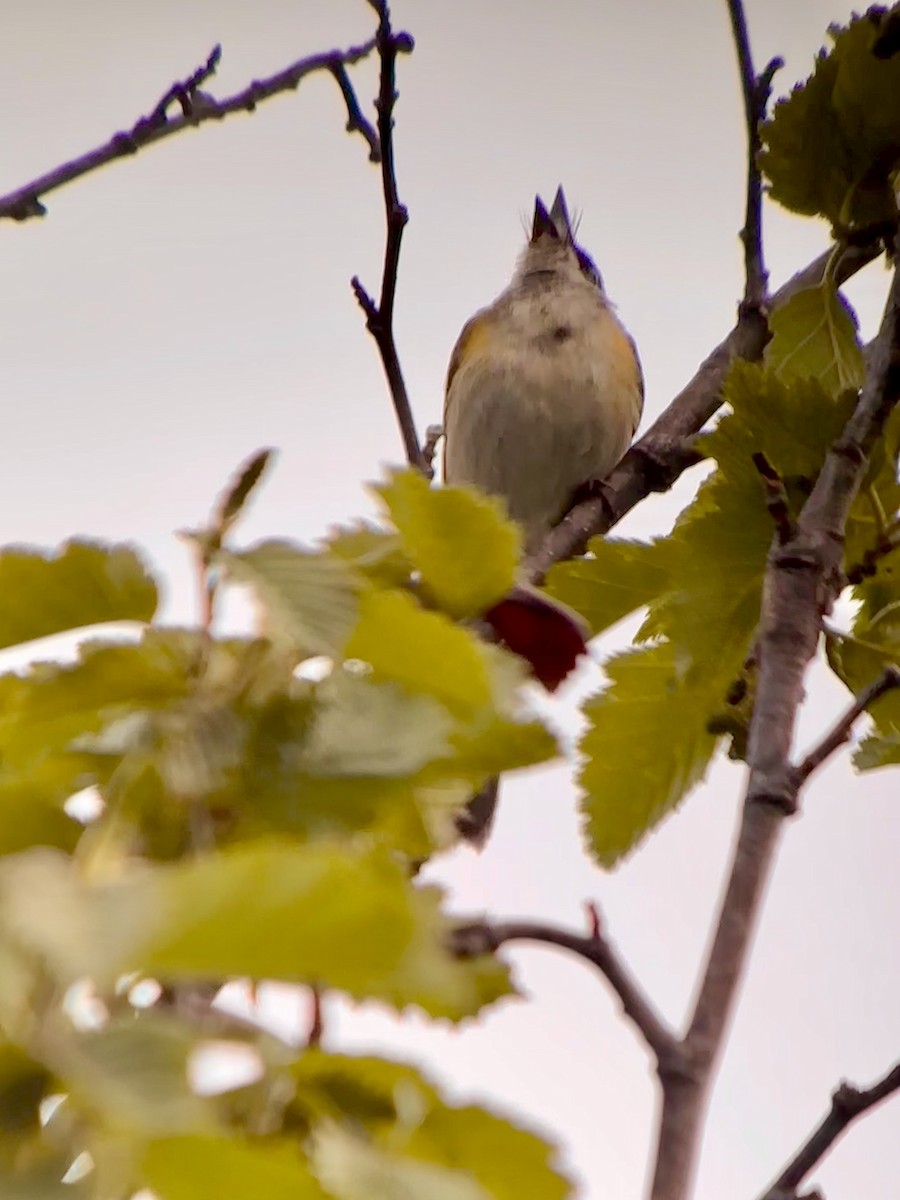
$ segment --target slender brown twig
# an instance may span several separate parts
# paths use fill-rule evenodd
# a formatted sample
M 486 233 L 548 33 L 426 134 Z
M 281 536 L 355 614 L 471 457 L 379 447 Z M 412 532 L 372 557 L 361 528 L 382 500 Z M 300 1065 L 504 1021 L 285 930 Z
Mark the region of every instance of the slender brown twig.
M 795 768 L 795 777 L 799 786 L 833 754 L 850 739 L 855 722 L 878 698 L 890 691 L 900 687 L 900 668 L 892 664 L 885 667 L 881 674 L 860 693 L 834 726 L 804 758 Z
M 26 220 L 47 213 L 41 197 L 120 158 L 132 155 L 145 147 L 187 129 L 240 112 L 252 112 L 258 104 L 280 93 L 296 89 L 304 78 L 318 71 L 329 71 L 337 78 L 348 109 L 348 128 L 362 133 L 373 149 L 371 128 L 360 122 L 359 106 L 344 68 L 368 56 L 376 46 L 374 38 L 360 45 L 308 56 L 273 75 L 251 83 L 241 91 L 220 101 L 199 90 L 200 85 L 214 72 L 221 55 L 220 47 L 215 47 L 206 62 L 186 80 L 173 84 L 162 97 L 149 116 L 140 118 L 129 130 L 117 133 L 105 143 L 59 166 L 0 198 L 0 219 Z M 181 106 L 180 115 L 168 116 L 168 110 L 176 100 Z
M 760 1200 L 775 1200 L 796 1194 L 796 1190 L 856 1118 L 900 1090 L 900 1063 L 897 1063 L 883 1078 L 867 1089 L 861 1089 L 844 1082 L 833 1092 L 830 1110 L 778 1178 L 762 1196 Z
M 588 911 L 591 927 L 588 935 L 577 934 L 542 922 L 530 921 L 496 921 L 475 923 L 455 929 L 452 940 L 453 950 L 463 958 L 494 952 L 505 944 L 518 941 L 532 941 L 561 948 L 577 955 L 597 968 L 608 982 L 620 1001 L 625 1014 L 640 1032 L 659 1063 L 670 1069 L 679 1057 L 679 1042 L 656 1012 L 611 942 L 603 933 L 597 908 L 590 904 Z
M 765 267 L 762 240 L 762 183 L 758 160 L 761 147 L 760 126 L 765 117 L 774 74 L 783 64 L 782 58 L 773 58 L 759 77 L 754 70 L 744 8 L 742 0 L 727 0 L 737 56 L 744 103 L 747 132 L 747 190 L 745 222 L 740 235 L 744 247 L 745 265 L 745 289 L 743 303 L 743 309 L 759 311 L 766 305 L 768 278 Z
M 763 452 L 757 452 L 752 456 L 752 460 L 764 484 L 767 508 L 775 526 L 778 539 L 783 545 L 795 535 L 795 527 L 791 514 L 786 490 L 782 479 Z
M 395 169 L 393 137 L 394 122 L 393 113 L 398 95 L 396 87 L 396 62 L 398 54 L 411 52 L 415 43 L 409 33 L 393 31 L 387 0 L 368 0 L 379 17 L 376 46 L 380 62 L 379 95 L 376 103 L 381 154 L 381 169 L 386 225 L 385 253 L 380 296 L 377 304 L 356 275 L 350 285 L 366 318 L 366 325 L 379 351 L 409 464 L 430 478 L 433 472 L 421 449 L 397 350 L 393 324 L 399 260 L 403 231 L 408 220 L 408 210 L 399 200 Z
M 805 672 L 816 652 L 824 619 L 842 583 L 843 536 L 849 511 L 864 476 L 868 455 L 900 397 L 900 272 L 895 270 L 882 324 L 867 365 L 866 379 L 856 409 L 830 452 L 797 521 L 795 534 L 785 545 L 774 539 L 769 557 L 756 650 L 758 666 L 756 699 L 750 726 L 747 757 L 749 773 L 739 837 L 695 1007 L 683 1044 L 689 1070 L 667 1077 L 661 1072 L 663 1103 L 656 1167 L 651 1195 L 654 1200 L 685 1200 L 693 1178 L 708 1093 L 761 905 L 762 897 L 787 816 L 795 811 L 801 778 L 790 760 L 796 717 L 803 701 Z

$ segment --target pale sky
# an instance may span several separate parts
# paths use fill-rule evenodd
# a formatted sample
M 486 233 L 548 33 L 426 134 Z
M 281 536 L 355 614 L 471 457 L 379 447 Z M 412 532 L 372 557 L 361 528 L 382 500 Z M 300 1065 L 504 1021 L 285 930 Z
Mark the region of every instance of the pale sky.
M 343 133 L 345 115 L 334 81 L 323 75 L 246 115 L 184 134 L 50 196 L 47 219 L 1 227 L 0 356 L 6 415 L 0 451 L 0 541 L 52 545 L 75 533 L 138 542 L 167 583 L 166 618 L 192 619 L 192 575 L 173 530 L 199 522 L 237 463 L 262 444 L 279 446 L 281 456 L 242 529 L 246 540 L 277 533 L 305 540 L 372 508 L 362 486 L 402 455 L 378 360 L 347 285 L 352 273 L 377 288 L 384 240 L 379 180 L 361 139 Z M 745 132 L 724 0 L 645 5 L 590 0 L 396 1 L 394 19 L 417 37 L 416 54 L 401 61 L 397 145 L 400 192 L 410 209 L 398 294 L 397 337 L 420 430 L 440 417 L 446 361 L 462 322 L 507 283 L 536 190 L 550 197 L 560 181 L 583 216 L 580 232 L 641 351 L 647 379 L 647 427 L 730 326 L 743 282 L 737 233 L 743 217 Z M 895 776 L 882 772 L 857 781 L 843 756 L 818 776 L 785 840 L 713 1100 L 697 1194 L 703 1200 L 755 1197 L 818 1121 L 839 1078 L 867 1083 L 898 1057 L 900 888 L 896 885 L 900 819 Z M 130 125 L 222 42 L 224 59 L 210 90 L 224 96 L 306 54 L 368 38 L 372 14 L 363 0 L 161 0 L 151 5 L 108 0 L 48 0 L 40 6 L 8 5 L 0 51 L 0 191 L 6 191 Z M 645 1176 L 655 1095 L 649 1062 L 602 981 L 581 963 L 541 948 L 512 954 L 527 1000 L 507 1002 L 459 1031 L 331 1005 L 328 1043 L 390 1051 L 429 1067 L 458 1095 L 522 1116 L 559 1139 L 584 1200 L 633 1200 Z M 691 994 L 735 828 L 744 769 L 726 764 L 617 872 L 600 873 L 581 852 L 568 769 L 543 770 L 506 784 L 495 836 L 483 855 L 464 850 L 431 866 L 460 911 L 525 915 L 579 925 L 585 899 L 600 901 L 612 936 L 667 1018 L 679 1024 Z M 894 1199 L 900 1174 L 900 1099 L 858 1123 L 814 1177 L 829 1198 Z M 757 66 L 782 53 L 781 91 L 808 72 L 829 21 L 848 16 L 838 0 L 747 0 Z M 821 225 L 767 212 L 768 260 L 776 286 L 825 245 Z M 624 527 L 633 536 L 665 531 L 694 482 L 642 506 Z M 807 742 L 846 699 L 822 672 L 813 675 L 802 733 Z M 876 329 L 887 276 L 876 266 L 848 289 L 868 337 Z M 631 625 L 599 642 L 596 658 L 623 644 Z M 362 98 L 374 93 L 369 65 L 354 72 Z

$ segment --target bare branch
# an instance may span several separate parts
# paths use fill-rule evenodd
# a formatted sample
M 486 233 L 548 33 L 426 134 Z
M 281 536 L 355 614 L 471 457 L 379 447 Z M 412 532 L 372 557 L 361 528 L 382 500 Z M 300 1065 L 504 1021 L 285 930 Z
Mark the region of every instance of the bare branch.
M 402 372 L 394 334 L 393 322 L 399 260 L 403 231 L 408 219 L 407 208 L 399 201 L 394 160 L 393 134 L 394 124 L 393 113 L 398 95 L 396 88 L 396 60 L 399 53 L 411 53 L 414 45 L 412 37 L 407 33 L 392 30 L 388 0 L 368 0 L 380 19 L 375 42 L 381 65 L 377 108 L 386 227 L 386 241 L 380 298 L 377 303 L 364 287 L 358 276 L 352 279 L 351 286 L 366 318 L 366 326 L 376 343 L 383 365 L 409 464 L 431 479 L 433 471 L 420 446 L 408 394 Z
M 813 772 L 850 739 L 853 726 L 862 714 L 881 696 L 894 689 L 900 687 L 900 668 L 894 665 L 888 665 L 878 677 L 863 690 L 835 725 L 807 755 L 795 769 L 795 775 L 798 786 L 805 782 Z
M 860 1089 L 843 1081 L 833 1094 L 830 1110 L 778 1178 L 762 1196 L 760 1200 L 772 1200 L 796 1194 L 796 1190 L 854 1120 L 900 1090 L 900 1062 L 879 1081 L 867 1089 Z
M 856 409 L 827 457 L 812 492 L 800 514 L 794 537 L 783 545 L 775 538 L 769 557 L 757 644 L 758 684 L 748 743 L 749 774 L 741 827 L 730 874 L 693 1015 L 683 1043 L 690 1070 L 662 1079 L 664 1096 L 652 1200 L 685 1200 L 691 1186 L 709 1087 L 746 961 L 764 890 L 786 817 L 795 811 L 800 780 L 790 761 L 796 717 L 802 702 L 805 671 L 816 652 L 823 622 L 842 583 L 843 534 L 849 510 L 865 473 L 867 457 L 900 395 L 900 271 L 895 270 L 882 325 L 867 364 L 867 375 Z
M 761 144 L 759 129 L 765 117 L 774 74 L 783 64 L 782 58 L 773 58 L 761 76 L 757 77 L 753 65 L 745 14 L 742 0 L 727 0 L 739 66 L 747 129 L 747 190 L 745 224 L 740 234 L 745 256 L 745 288 L 743 306 L 745 310 L 760 311 L 766 304 L 768 279 L 765 268 L 762 241 L 762 184 L 758 160 Z
M 462 957 L 471 957 L 494 952 L 507 943 L 518 941 L 534 941 L 568 950 L 590 963 L 600 971 L 622 1003 L 623 1011 L 640 1032 L 659 1063 L 670 1070 L 680 1057 L 678 1041 L 656 1012 L 611 942 L 603 933 L 597 908 L 589 904 L 588 910 L 592 931 L 587 935 L 581 935 L 540 922 L 528 921 L 486 922 L 460 927 L 453 932 L 453 950 Z
M 770 336 L 764 320 L 744 314 L 730 333 L 700 366 L 696 374 L 606 479 L 602 495 L 574 505 L 526 564 L 526 577 L 533 583 L 541 583 L 552 564 L 582 553 L 590 538 L 607 532 L 651 492 L 668 490 L 685 469 L 699 460 L 691 440 L 722 405 L 722 384 L 734 359 L 758 361 Z M 827 251 L 794 276 L 777 291 L 770 302 L 773 307 L 782 305 L 793 295 L 820 282 L 832 256 Z M 847 280 L 880 254 L 883 245 L 876 240 L 866 245 L 846 249 L 832 269 L 836 285 Z
M 240 112 L 253 112 L 258 104 L 278 94 L 296 89 L 304 78 L 318 71 L 326 70 L 334 74 L 369 55 L 375 47 L 374 38 L 358 46 L 316 54 L 299 60 L 272 76 L 253 82 L 240 92 L 219 101 L 199 89 L 199 85 L 213 73 L 221 56 L 221 48 L 216 46 L 205 63 L 186 80 L 172 84 L 149 116 L 138 120 L 131 129 L 117 133 L 106 143 L 61 165 L 0 198 L 0 219 L 26 220 L 46 213 L 41 197 L 120 158 L 132 155 L 147 146 L 187 129 Z M 354 122 L 354 112 L 342 79 L 338 80 L 348 106 L 348 127 L 360 130 L 372 145 L 364 126 Z M 169 117 L 167 109 L 177 100 L 181 107 L 181 114 Z
M 369 158 L 372 163 L 381 162 L 381 149 L 378 135 L 371 123 L 363 114 L 359 102 L 345 66 L 343 62 L 336 62 L 332 68 L 332 72 L 345 100 L 348 116 L 348 120 L 345 128 L 348 133 L 358 132 L 362 134 L 370 148 Z

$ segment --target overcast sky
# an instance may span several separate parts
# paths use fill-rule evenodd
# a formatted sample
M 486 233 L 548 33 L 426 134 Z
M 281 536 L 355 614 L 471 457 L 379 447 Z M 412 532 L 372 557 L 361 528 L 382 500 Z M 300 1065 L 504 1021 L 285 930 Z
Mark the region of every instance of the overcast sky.
M 309 538 L 372 507 L 362 485 L 402 456 L 378 361 L 347 286 L 352 273 L 377 288 L 383 241 L 379 180 L 361 139 L 343 133 L 345 114 L 332 79 L 322 76 L 244 116 L 186 133 L 50 196 L 46 220 L 3 225 L 0 354 L 5 416 L 0 452 L 0 541 L 53 544 L 75 533 L 137 540 L 167 583 L 166 618 L 192 619 L 191 572 L 173 530 L 200 521 L 237 462 L 265 443 L 282 452 L 242 531 Z M 595 0 L 396 1 L 395 18 L 417 37 L 416 54 L 400 63 L 397 151 L 400 191 L 410 210 L 397 305 L 397 336 L 420 429 L 440 417 L 446 361 L 462 322 L 507 283 L 536 190 L 549 198 L 560 181 L 583 216 L 580 231 L 641 350 L 647 381 L 647 422 L 661 411 L 731 324 L 743 281 L 737 234 L 742 218 L 745 143 L 725 0 L 646 5 Z M 897 1059 L 900 999 L 897 776 L 881 773 L 857 782 L 843 757 L 818 776 L 785 840 L 713 1101 L 698 1188 L 702 1200 L 754 1197 L 818 1120 L 839 1077 L 868 1082 Z M 6 191 L 128 126 L 221 41 L 225 57 L 210 90 L 221 96 L 308 53 L 368 38 L 372 14 L 363 0 L 166 0 L 141 5 L 113 0 L 48 0 L 39 6 L 7 5 L 0 51 L 0 191 Z M 506 1003 L 461 1031 L 331 1007 L 330 1044 L 385 1049 L 431 1066 L 458 1096 L 484 1099 L 557 1135 L 586 1200 L 633 1200 L 644 1178 L 655 1095 L 648 1060 L 599 978 L 563 955 L 533 948 L 514 953 L 526 1001 Z M 585 899 L 600 901 L 613 937 L 668 1019 L 679 1024 L 690 998 L 736 824 L 743 769 L 727 764 L 629 861 L 611 876 L 594 869 L 581 853 L 568 770 L 544 770 L 506 785 L 494 840 L 480 857 L 464 850 L 429 869 L 450 887 L 457 908 L 580 923 Z M 829 1199 L 894 1200 L 900 1175 L 900 1100 L 857 1125 L 816 1176 Z M 809 72 L 829 21 L 847 17 L 838 0 L 748 0 L 756 62 L 783 54 L 782 90 Z M 765 235 L 775 284 L 824 247 L 822 226 L 769 211 Z M 624 527 L 634 536 L 664 531 L 694 482 L 642 506 Z M 876 329 L 887 276 L 876 266 L 848 289 L 868 336 Z M 821 672 L 811 679 L 806 741 L 845 700 Z M 628 637 L 623 627 L 598 645 L 598 660 Z M 354 73 L 362 96 L 374 91 L 371 66 Z

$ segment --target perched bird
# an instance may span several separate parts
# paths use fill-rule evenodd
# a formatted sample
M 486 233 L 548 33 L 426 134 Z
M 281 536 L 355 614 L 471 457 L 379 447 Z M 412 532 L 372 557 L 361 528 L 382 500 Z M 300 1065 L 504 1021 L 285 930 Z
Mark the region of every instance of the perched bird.
M 444 479 L 448 484 L 468 483 L 504 499 L 512 518 L 522 525 L 526 553 L 534 552 L 551 528 L 561 519 L 583 487 L 601 481 L 621 459 L 633 439 L 643 408 L 643 377 L 635 345 L 617 317 L 592 258 L 577 244 L 561 186 L 549 212 L 539 197 L 535 200 L 532 232 L 509 285 L 490 306 L 480 310 L 464 326 L 452 354 L 447 379 L 444 415 Z M 472 841 L 483 842 L 492 818 L 497 785 L 493 797 L 479 796 L 460 820 L 461 832 Z

